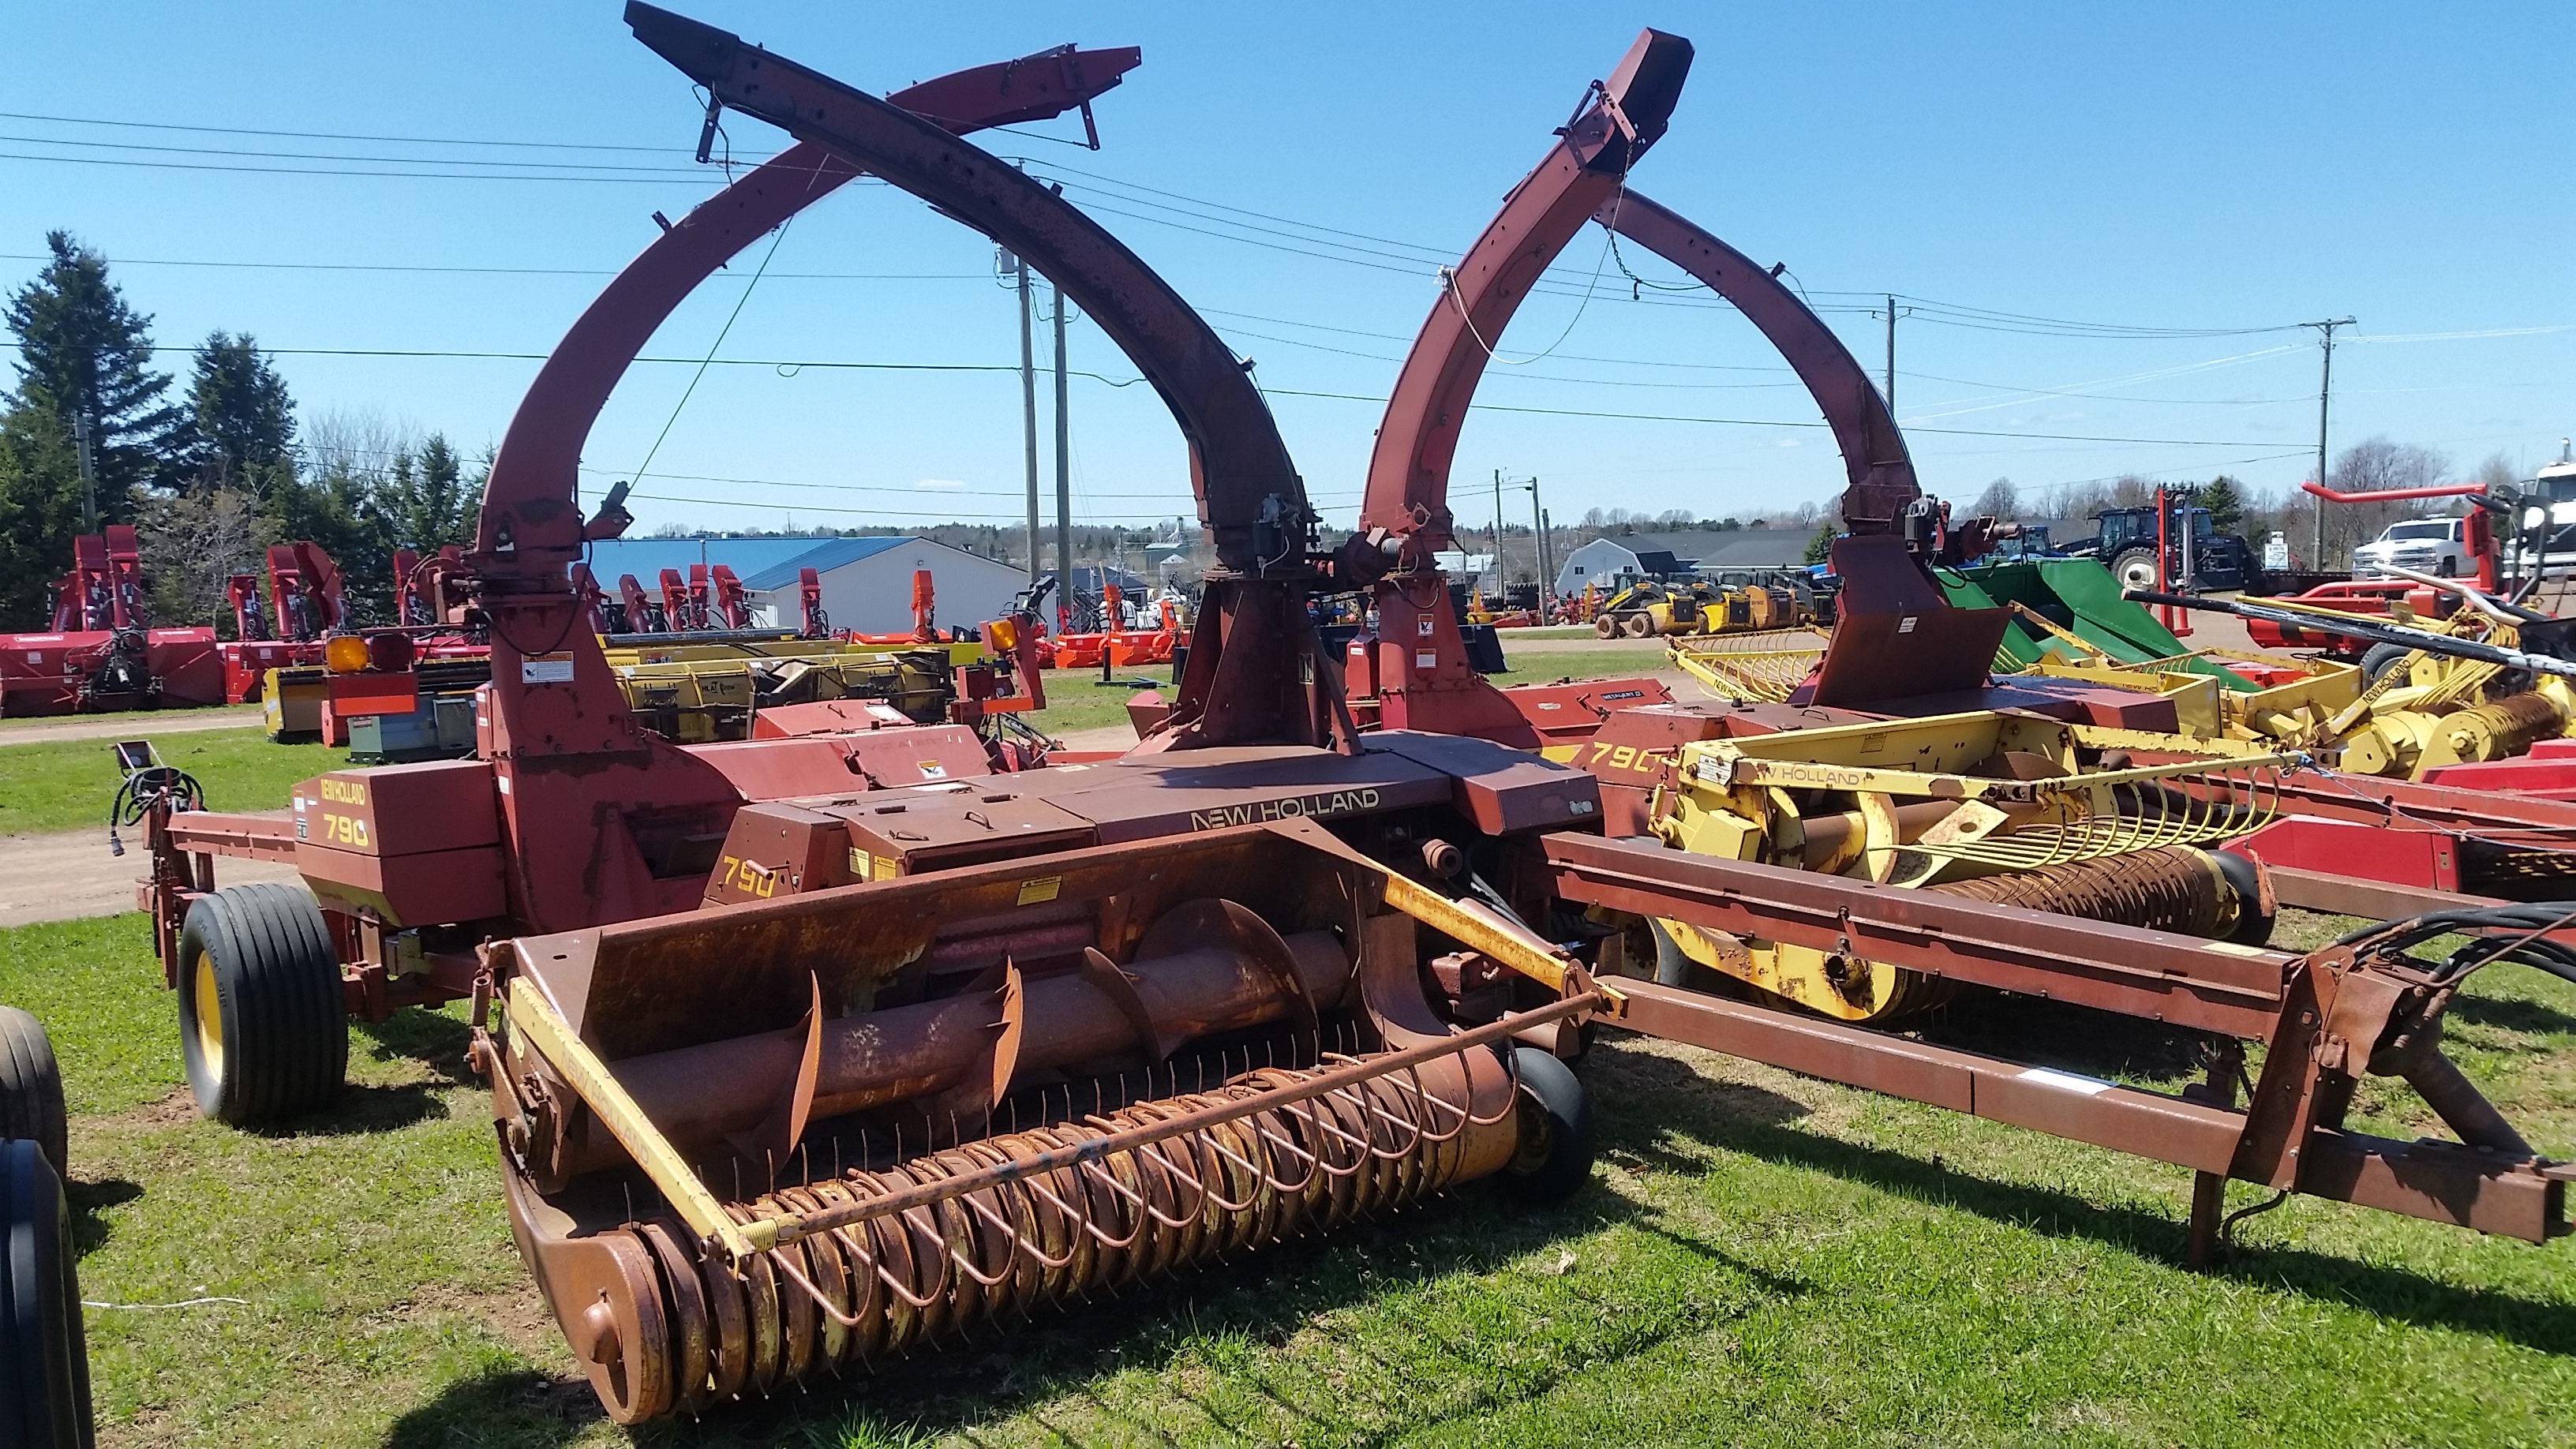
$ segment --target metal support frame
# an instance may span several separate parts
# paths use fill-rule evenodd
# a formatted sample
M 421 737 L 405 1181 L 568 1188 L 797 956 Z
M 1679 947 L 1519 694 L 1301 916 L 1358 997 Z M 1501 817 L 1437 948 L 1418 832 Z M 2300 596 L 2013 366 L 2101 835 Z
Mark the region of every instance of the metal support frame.
M 1171 713 L 1147 748 L 1282 742 L 1355 748 L 1351 723 L 1329 670 L 1321 665 L 1306 609 L 1316 516 L 1266 403 L 1241 364 L 1209 325 L 1150 267 L 1097 223 L 1025 174 L 894 102 L 883 101 L 715 29 L 634 3 L 638 36 L 721 100 L 924 199 L 1029 262 L 1086 313 L 1155 386 L 1189 444 L 1194 488 L 1218 555 Z
M 2539 1242 L 2568 1232 L 2564 1190 L 2575 1169 L 2531 1156 L 2430 1044 L 2448 993 L 2406 967 L 2331 949 L 2303 957 L 1875 886 L 1863 882 L 1669 851 L 1646 843 L 1557 834 L 1541 842 L 1559 897 L 1573 903 L 1676 918 L 1705 930 L 1789 942 L 1985 985 L 2268 1044 L 2265 1069 L 2243 1111 L 2206 1087 L 2175 1097 L 1670 987 L 1622 981 L 1609 1019 L 1642 1032 L 2195 1169 L 2193 1251 L 2214 1245 L 2224 1180 L 2242 1180 Z M 2341 1116 L 2364 1069 L 2406 1075 L 2447 1120 L 2486 1141 L 2401 1143 L 2345 1130 Z

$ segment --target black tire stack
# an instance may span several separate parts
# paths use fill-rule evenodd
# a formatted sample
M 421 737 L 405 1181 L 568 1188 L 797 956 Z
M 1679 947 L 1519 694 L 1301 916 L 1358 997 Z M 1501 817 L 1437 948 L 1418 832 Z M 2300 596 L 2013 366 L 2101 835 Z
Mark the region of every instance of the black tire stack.
M 84 1449 L 94 1440 L 76 1253 L 63 1185 L 67 1120 L 58 1067 L 43 1027 L 24 1010 L 0 1006 L 0 1138 L 0 1207 L 5 1207 L 5 1237 L 0 1237 L 0 1432 L 0 1449 Z

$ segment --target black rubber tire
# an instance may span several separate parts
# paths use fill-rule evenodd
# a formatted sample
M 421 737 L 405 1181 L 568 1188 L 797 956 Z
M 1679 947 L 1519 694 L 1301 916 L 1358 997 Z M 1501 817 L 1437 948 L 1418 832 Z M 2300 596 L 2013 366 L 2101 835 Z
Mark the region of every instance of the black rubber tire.
M 91 1449 L 94 1433 L 87 1360 L 70 1220 L 59 1179 L 35 1142 L 17 1139 L 0 1145 L 0 1205 L 6 1209 L 6 1236 L 0 1254 L 0 1373 L 6 1376 L 5 1391 L 0 1391 L 0 1449 Z
M 1648 926 L 1655 945 L 1656 958 L 1655 983 L 1662 986 L 1686 988 L 1693 984 L 1694 968 L 1699 964 L 1690 959 L 1660 921 L 1649 919 Z
M 1623 616 L 1620 621 L 1621 632 L 1630 638 L 1644 638 L 1655 632 L 1652 614 L 1646 610 L 1640 610 Z
M 325 1105 L 339 1094 L 346 1072 L 347 1036 L 340 965 L 320 910 L 305 890 L 278 882 L 225 887 L 195 901 L 188 915 L 179 948 L 178 1010 L 183 1058 L 193 1097 L 201 1113 L 238 1126 L 274 1121 Z M 210 987 L 219 1028 L 210 1044 L 200 1014 Z
M 2247 857 L 2230 851 L 2221 850 L 2209 852 L 2239 904 L 2238 918 L 2227 939 L 2236 944 L 2262 948 L 2268 943 L 2275 925 L 2275 915 L 2260 912 L 2261 882 L 2255 862 Z
M 1516 1198 L 1532 1204 L 1553 1204 L 1569 1198 L 1589 1182 L 1596 1149 L 1596 1132 L 1589 1096 L 1572 1070 L 1551 1053 L 1526 1046 L 1513 1046 L 1511 1060 L 1522 1100 L 1518 1103 L 1522 1132 L 1521 1148 L 1503 1174 L 1504 1187 Z
M 2153 548 L 2131 548 L 2118 553 L 2109 562 L 2109 570 L 2123 589 L 2161 590 L 2156 552 Z M 2143 570 L 2143 579 L 2131 581 L 2132 565 Z
M 1594 629 L 1597 637 L 1604 639 L 1615 638 L 1618 633 L 1618 622 L 1612 615 L 1604 613 L 1596 616 L 1594 620 Z
M 2412 652 L 2407 646 L 2390 643 L 2373 644 L 2363 653 L 2360 663 L 2366 685 L 2374 684 Z
M 58 1178 L 67 1179 L 67 1115 L 58 1065 L 45 1030 L 35 1018 L 19 1008 L 0 1006 L 0 1139 L 23 1139 L 38 1142 Z

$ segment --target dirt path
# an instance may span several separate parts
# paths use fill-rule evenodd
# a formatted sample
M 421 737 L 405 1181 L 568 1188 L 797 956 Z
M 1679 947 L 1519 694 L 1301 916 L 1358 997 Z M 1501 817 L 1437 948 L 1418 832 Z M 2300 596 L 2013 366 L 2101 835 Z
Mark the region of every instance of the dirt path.
M 135 909 L 135 883 L 148 867 L 139 829 L 128 838 L 126 856 L 110 856 L 103 828 L 53 834 L 0 836 L 0 928 L 121 913 Z M 245 860 L 218 860 L 217 883 L 226 885 L 263 881 L 293 882 L 301 878 L 291 865 Z
M 124 713 L 109 715 L 81 715 L 0 723 L 0 746 L 66 740 L 138 738 L 184 732 L 236 728 L 263 722 L 263 708 L 255 704 L 233 707 Z

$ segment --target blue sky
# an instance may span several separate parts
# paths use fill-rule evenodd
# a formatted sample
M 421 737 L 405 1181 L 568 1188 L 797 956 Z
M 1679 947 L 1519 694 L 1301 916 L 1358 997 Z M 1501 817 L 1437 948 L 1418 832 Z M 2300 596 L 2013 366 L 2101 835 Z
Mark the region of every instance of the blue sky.
M 1698 57 L 1673 125 L 1633 183 L 1763 261 L 1780 261 L 1875 372 L 1883 343 L 1871 293 L 1938 301 L 1899 321 L 1898 408 L 1927 487 L 1964 501 L 2000 474 L 2028 489 L 2131 471 L 2289 486 L 2309 471 L 2318 365 L 2312 332 L 2250 330 L 2353 314 L 2336 352 L 2336 441 L 2381 434 L 2446 451 L 2464 471 L 2495 451 L 2536 467 L 2576 425 L 2576 109 L 2566 103 L 2576 4 L 1652 5 L 1602 11 L 1531 5 L 832 5 L 703 0 L 677 7 L 873 91 L 1060 43 L 1141 45 L 1146 63 L 1098 105 L 1103 152 L 1015 134 L 981 139 L 1065 184 L 1255 360 L 1311 491 L 1335 522 L 1353 514 L 1379 408 L 1315 392 L 1382 398 L 1437 286 L 1436 264 L 1464 249 L 1582 94 L 1646 23 L 1691 37 Z M 165 345 L 243 329 L 274 348 L 543 353 L 616 267 L 720 180 L 691 166 L 698 116 L 686 81 L 628 35 L 615 2 L 420 6 L 13 4 L 1 75 L 0 277 L 14 287 L 57 225 L 102 249 Z M 726 359 L 1016 365 L 1018 323 L 986 242 L 885 186 L 860 186 L 801 216 L 746 300 L 757 249 L 673 316 L 622 387 L 589 442 L 587 487 L 636 470 L 668 424 L 636 509 L 645 526 L 880 523 L 1017 516 L 1022 464 L 1016 375 L 717 366 L 673 419 L 682 390 L 738 303 Z M 1594 231 L 1576 240 L 1501 345 L 1529 366 L 1493 369 L 1479 402 L 1555 411 L 1477 414 L 1457 455 L 1457 513 L 1487 518 L 1492 470 L 1540 477 L 1558 522 L 1596 506 L 1751 516 L 1833 496 L 1842 474 L 1811 405 L 1752 328 L 1703 294 L 1632 294 Z M 499 438 L 535 361 L 286 355 L 278 362 L 307 411 L 371 407 L 476 448 Z M 1076 517 L 1130 524 L 1190 511 L 1179 437 L 1146 388 L 1074 381 Z M 2137 337 L 1979 324 L 1950 307 L 2214 335 Z M 1074 322 L 1073 367 L 1119 381 L 1135 374 L 1096 330 Z M 437 145 L 149 128 L 155 125 L 545 145 Z M 784 143 L 764 124 L 731 118 L 734 153 L 756 160 Z M 1623 260 L 1646 279 L 1679 279 L 1632 246 Z M 415 173 L 288 176 L 213 167 Z

